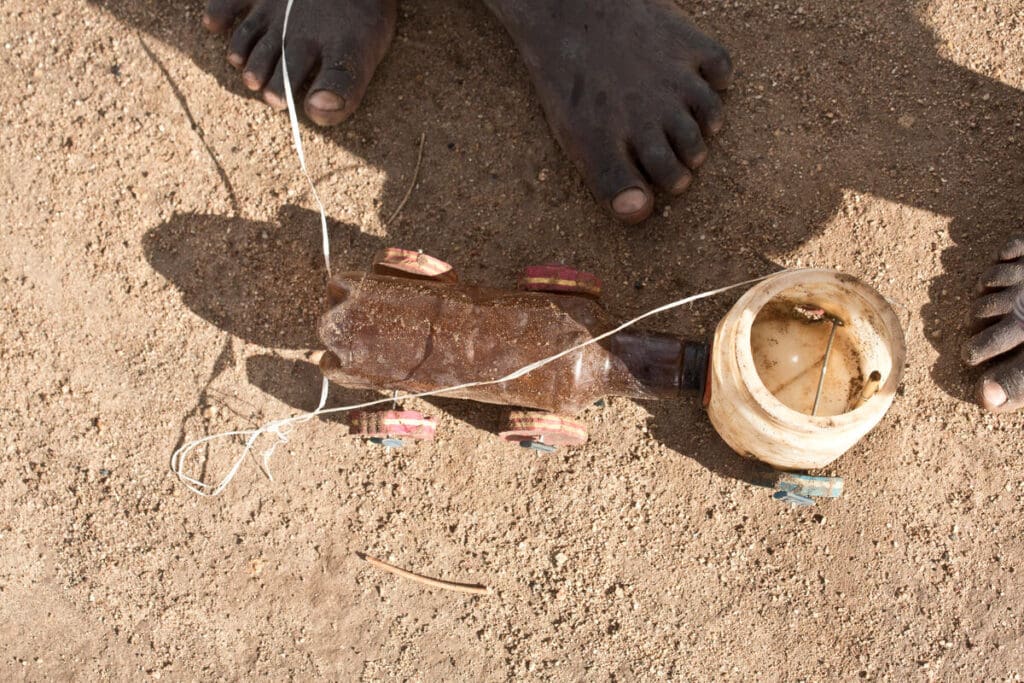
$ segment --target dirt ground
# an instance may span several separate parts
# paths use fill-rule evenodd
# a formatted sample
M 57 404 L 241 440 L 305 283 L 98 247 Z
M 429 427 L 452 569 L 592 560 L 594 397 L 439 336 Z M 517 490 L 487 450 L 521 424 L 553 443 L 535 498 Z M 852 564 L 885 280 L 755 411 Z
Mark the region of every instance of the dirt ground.
M 738 78 L 726 101 L 728 123 L 692 190 L 640 228 L 623 228 L 600 212 L 552 140 L 511 42 L 477 1 L 405 0 L 394 45 L 356 118 L 334 131 L 304 127 L 308 155 L 331 216 L 335 267 L 360 268 L 381 244 L 420 248 L 455 263 L 466 280 L 510 284 L 525 264 L 563 260 L 604 276 L 609 310 L 624 317 L 687 294 L 794 265 L 833 266 L 859 276 L 904 306 L 910 355 L 904 385 L 883 425 L 829 470 L 846 478 L 846 496 L 810 509 L 786 509 L 750 483 L 752 467 L 724 447 L 693 398 L 645 405 L 617 398 L 584 414 L 592 439 L 586 447 L 543 456 L 500 442 L 492 434 L 499 409 L 449 400 L 408 403 L 442 419 L 438 441 L 389 453 L 350 441 L 339 420 L 314 421 L 277 452 L 269 482 L 250 461 L 221 498 L 201 499 L 181 486 L 167 466 L 175 445 L 204 434 L 256 425 L 316 403 L 315 324 L 324 293 L 317 218 L 291 146 L 286 120 L 246 94 L 224 59 L 225 42 L 199 30 L 202 0 L 6 0 L 0 7 L 0 232 L 0 678 L 11 679 L 359 679 L 1016 680 L 1024 668 L 1023 415 L 989 417 L 969 402 L 974 376 L 957 361 L 974 279 L 1024 216 L 1024 2 L 750 0 L 685 2 L 685 9 L 732 50 Z M 361 550 L 427 574 L 494 587 L 488 598 L 433 591 L 372 569 L 356 557 Z M 657 327 L 705 338 L 736 297 L 730 294 L 657 320 Z M 421 133 L 427 135 L 421 178 L 399 219 L 384 228 L 410 183 Z M 236 451 L 221 448 L 205 473 L 214 480 Z M 364 394 L 335 390 L 332 404 Z

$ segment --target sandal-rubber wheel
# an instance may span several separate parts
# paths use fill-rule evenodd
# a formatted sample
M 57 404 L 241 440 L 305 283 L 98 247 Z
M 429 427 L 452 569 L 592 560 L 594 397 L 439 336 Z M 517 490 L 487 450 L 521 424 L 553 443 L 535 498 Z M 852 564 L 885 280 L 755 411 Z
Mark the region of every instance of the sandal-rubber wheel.
M 414 440 L 433 440 L 437 427 L 437 421 L 416 411 L 379 410 L 381 411 L 363 411 L 353 412 L 350 417 L 350 434 L 366 437 L 391 437 L 406 438 Z
M 519 287 L 524 290 L 529 291 L 574 294 L 582 295 L 598 299 L 602 290 L 602 282 L 598 277 L 588 272 L 578 270 L 568 266 L 556 264 L 527 266 L 519 282 Z
M 373 271 L 377 274 L 408 277 L 446 282 L 457 282 L 457 276 L 452 266 L 446 262 L 421 252 L 392 247 L 379 250 L 373 260 Z
M 554 414 L 536 411 L 511 411 L 505 419 L 498 436 L 508 441 L 517 442 L 539 442 L 553 446 L 577 446 L 586 443 L 588 437 L 586 427 L 579 421 Z

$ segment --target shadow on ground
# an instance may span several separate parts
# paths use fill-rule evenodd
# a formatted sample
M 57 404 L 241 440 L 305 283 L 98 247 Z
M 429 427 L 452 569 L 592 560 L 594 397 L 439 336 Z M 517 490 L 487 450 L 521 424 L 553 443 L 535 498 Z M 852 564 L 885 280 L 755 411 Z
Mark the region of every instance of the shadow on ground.
M 388 173 L 381 204 L 393 206 L 404 189 L 391 180 L 390 162 L 425 125 L 430 131 L 432 166 L 400 225 L 389 230 L 389 241 L 421 247 L 462 266 L 472 280 L 491 270 L 490 284 L 506 281 L 524 262 L 557 258 L 581 264 L 617 284 L 645 280 L 645 289 L 625 292 L 613 307 L 640 311 L 674 296 L 679 285 L 703 286 L 755 271 L 820 233 L 840 208 L 844 192 L 865 193 L 948 217 L 950 245 L 941 254 L 943 273 L 929 284 L 929 302 L 919 311 L 928 340 L 940 354 L 930 376 L 951 396 L 968 401 L 971 376 L 958 362 L 970 287 L 999 244 L 1019 228 L 1024 206 L 1021 169 L 1024 98 L 1021 91 L 957 65 L 939 55 L 939 39 L 922 18 L 927 8 L 919 3 L 777 3 L 700 3 L 701 24 L 730 47 L 738 68 L 736 86 L 727 98 L 728 128 L 712 148 L 712 157 L 689 195 L 641 228 L 622 228 L 600 217 L 570 166 L 554 150 L 522 69 L 498 25 L 474 2 L 443 3 L 421 0 L 404 3 L 394 52 L 384 63 L 357 119 L 331 131 L 306 129 L 338 146 L 359 144 L 358 154 Z M 265 226 L 231 219 L 232 235 L 196 238 L 224 218 L 179 215 L 147 236 L 147 252 L 154 266 L 181 289 L 187 305 L 212 323 L 242 338 L 271 347 L 311 348 L 323 281 L 315 243 L 280 226 L 273 240 L 260 242 Z M 232 92 L 248 98 L 223 58 L 223 42 L 198 28 L 202 2 L 90 0 L 141 32 L 177 47 Z M 692 434 L 673 427 L 656 430 L 666 445 L 730 476 L 742 476 L 706 424 L 695 423 Z M 376 245 L 352 226 L 334 226 L 354 242 L 353 263 L 363 263 Z M 920 244 L 901 245 L 923 261 L 933 245 L 923 237 Z M 900 225 L 884 225 L 895 245 L 905 239 Z M 537 168 L 549 168 L 553 181 L 537 183 Z M 241 238 L 266 250 L 237 249 Z M 351 144 L 345 130 L 359 133 Z

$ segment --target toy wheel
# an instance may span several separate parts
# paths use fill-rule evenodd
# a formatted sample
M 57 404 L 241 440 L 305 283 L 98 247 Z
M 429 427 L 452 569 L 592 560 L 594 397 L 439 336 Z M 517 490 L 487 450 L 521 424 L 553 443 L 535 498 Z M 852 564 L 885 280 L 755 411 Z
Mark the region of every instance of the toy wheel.
M 593 274 L 562 265 L 539 265 L 526 267 L 519 282 L 520 289 L 528 291 L 551 292 L 584 295 L 595 299 L 599 298 L 602 290 L 602 281 Z
M 361 411 L 352 413 L 350 420 L 350 434 L 367 437 L 389 446 L 398 446 L 403 439 L 416 440 L 433 440 L 437 427 L 437 420 L 415 411 L 380 410 L 382 411 Z
M 814 504 L 814 498 L 836 498 L 842 495 L 844 484 L 843 479 L 839 477 L 820 477 L 784 472 L 780 472 L 777 476 L 774 487 L 776 491 L 772 496 L 777 500 L 790 503 L 799 506 L 809 506 Z
M 378 274 L 393 275 L 446 282 L 453 282 L 457 281 L 456 273 L 451 265 L 439 259 L 417 251 L 389 247 L 378 251 L 373 260 L 373 271 Z
M 499 433 L 500 437 L 508 441 L 517 442 L 524 446 L 551 452 L 557 446 L 578 446 L 587 442 L 587 428 L 579 421 L 549 413 L 534 411 L 511 411 L 504 421 L 503 428 Z

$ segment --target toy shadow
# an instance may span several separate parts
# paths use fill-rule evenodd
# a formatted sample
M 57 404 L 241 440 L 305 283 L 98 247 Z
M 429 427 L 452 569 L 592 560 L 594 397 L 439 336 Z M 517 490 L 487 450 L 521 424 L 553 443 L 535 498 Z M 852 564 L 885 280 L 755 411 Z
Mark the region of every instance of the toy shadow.
M 647 424 L 650 435 L 672 452 L 691 458 L 710 471 L 723 477 L 737 479 L 754 485 L 771 486 L 773 481 L 772 474 L 774 470 L 754 459 L 739 456 L 718 436 L 701 405 L 700 396 L 694 393 L 672 401 L 644 401 L 640 403 L 652 414 Z
M 939 353 L 930 375 L 950 395 L 969 402 L 972 374 L 958 361 L 971 286 L 998 246 L 1021 228 L 1024 97 L 1021 91 L 952 62 L 938 53 L 942 38 L 926 25 L 924 3 L 780 3 L 705 4 L 700 23 L 729 47 L 739 68 L 735 87 L 727 97 L 728 128 L 712 146 L 710 159 L 688 196 L 640 227 L 626 229 L 599 218 L 571 165 L 558 154 L 545 156 L 551 145 L 523 71 L 500 28 L 476 2 L 407 1 L 394 50 L 379 71 L 357 117 L 336 130 L 307 129 L 307 133 L 372 161 L 387 172 L 379 206 L 395 206 L 407 187 L 410 142 L 431 122 L 432 169 L 387 240 L 392 245 L 420 247 L 471 270 L 497 269 L 492 285 L 512 274 L 522 262 L 571 257 L 612 282 L 648 281 L 646 290 L 626 293 L 633 311 L 664 302 L 674 278 L 701 287 L 761 270 L 764 260 L 785 254 L 822 232 L 844 204 L 845 192 L 865 193 L 949 218 L 948 235 L 931 235 L 896 222 L 862 229 L 885 231 L 904 263 L 927 262 L 936 251 L 941 274 L 927 282 L 928 302 L 918 311 L 927 340 Z M 180 213 L 145 237 L 147 258 L 178 287 L 191 310 L 230 333 L 268 347 L 316 348 L 315 328 L 324 282 L 313 217 L 286 207 L 279 225 Z M 224 58 L 225 42 L 200 29 L 201 0 L 88 0 L 134 28 L 182 51 L 228 90 L 248 98 Z M 667 405 L 654 406 L 653 432 L 667 446 L 729 476 L 741 476 L 748 462 L 730 455 L 698 412 L 682 423 Z M 333 225 L 346 264 L 363 264 L 381 243 L 350 226 Z M 517 154 L 545 164 L 554 179 L 543 186 L 509 177 L 507 159 Z M 496 132 L 459 132 L 485 114 Z M 865 254 L 866 269 L 884 265 L 890 253 Z M 446 152 L 476 144 L 475 170 L 467 157 Z M 414 59 L 415 43 L 431 59 Z M 463 248 L 461 259 L 450 250 L 453 243 Z M 508 82 L 493 86 L 499 72 Z
M 938 53 L 943 40 L 927 23 L 928 6 L 920 2 L 817 3 L 810 9 L 795 2 L 702 6 L 701 25 L 728 46 L 738 67 L 736 85 L 727 97 L 728 128 L 715 146 L 702 176 L 714 176 L 708 187 L 695 186 L 669 217 L 657 216 L 642 228 L 625 230 L 599 222 L 601 247 L 585 255 L 588 267 L 616 280 L 635 278 L 639 269 L 657 272 L 675 268 L 680 248 L 696 256 L 698 274 L 716 274 L 722 249 L 740 270 L 750 254 L 782 255 L 823 230 L 842 204 L 844 192 L 868 193 L 950 218 L 949 241 L 920 233 L 908 244 L 906 225 L 884 225 L 896 248 L 912 251 L 909 262 L 928 260 L 932 249 L 940 251 L 941 274 L 928 284 L 929 302 L 919 311 L 927 339 L 940 352 L 931 377 L 950 394 L 969 401 L 969 373 L 958 362 L 970 287 L 997 247 L 1021 227 L 1024 100 L 1021 91 L 954 63 Z M 504 112 L 528 107 L 530 135 L 550 141 L 529 92 L 525 74 L 501 28 L 477 2 L 436 3 L 429 0 L 410 0 L 403 4 L 395 46 L 380 70 L 356 119 L 342 126 L 359 134 L 345 138 L 341 129 L 308 131 L 386 166 L 395 146 L 390 139 L 416 140 L 428 108 L 442 126 L 451 120 L 458 126 L 492 110 L 482 101 L 470 119 L 444 103 L 470 101 L 467 92 L 486 92 Z M 180 50 L 232 92 L 249 97 L 224 59 L 225 41 L 200 29 L 202 0 L 88 0 L 134 28 Z M 547 255 L 572 251 L 573 227 L 595 224 L 595 214 L 580 183 L 570 179 L 546 205 L 535 205 L 515 182 L 497 183 L 493 192 L 511 193 L 510 202 L 490 202 L 496 223 L 513 220 L 519 225 L 561 222 L 565 240 L 543 226 L 540 234 L 505 237 L 506 249 L 480 249 L 483 258 L 504 259 L 506 252 L 541 248 Z M 465 225 L 472 234 L 487 203 L 476 189 L 459 189 L 461 159 L 454 158 L 434 168 L 435 189 L 458 195 L 433 217 L 449 226 Z M 422 231 L 415 245 L 444 254 L 445 232 Z M 557 178 L 577 178 L 571 166 L 558 155 L 543 159 Z M 405 190 L 387 181 L 380 204 L 390 207 Z M 711 228 L 702 258 L 695 232 Z M 511 78 L 501 90 L 490 82 L 500 72 Z M 376 127 L 388 127 L 389 135 L 381 137 Z

